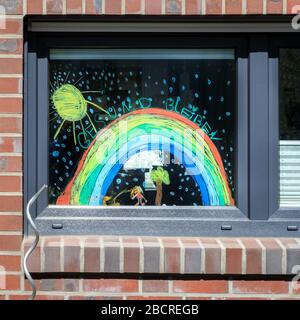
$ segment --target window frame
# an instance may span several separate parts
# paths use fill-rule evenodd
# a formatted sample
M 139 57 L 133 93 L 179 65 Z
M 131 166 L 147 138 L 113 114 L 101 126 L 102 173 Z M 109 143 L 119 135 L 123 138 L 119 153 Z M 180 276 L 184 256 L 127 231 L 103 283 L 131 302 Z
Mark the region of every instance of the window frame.
M 279 193 L 280 182 L 279 175 L 279 159 L 280 161 L 279 152 L 280 130 L 279 122 L 280 108 L 280 98 L 279 94 L 280 86 L 280 76 L 279 72 L 280 48 L 300 48 L 299 42 L 295 41 L 295 37 L 289 36 L 282 37 L 274 35 L 270 39 L 270 54 L 271 56 L 269 66 L 271 74 L 270 75 L 270 97 L 272 97 L 272 101 L 270 101 L 269 116 L 270 143 L 269 147 L 270 157 L 270 175 L 269 212 L 271 219 L 295 219 L 299 218 L 300 208 L 298 207 L 281 207 L 279 203 L 279 198 L 276 198 L 277 193 Z M 271 107 L 273 102 L 273 110 Z
M 263 126 L 274 121 L 274 115 L 271 111 L 271 103 L 278 103 L 274 94 L 277 85 L 273 79 L 279 66 L 268 56 L 270 39 L 263 34 L 246 33 L 241 35 L 236 33 L 217 34 L 197 33 L 202 41 L 187 48 L 236 48 L 236 88 L 237 92 L 236 103 L 237 113 L 236 134 L 236 192 L 237 207 L 166 207 L 138 208 L 128 207 L 112 208 L 96 207 L 48 206 L 47 193 L 43 194 L 32 210 L 36 222 L 42 234 L 77 234 L 167 236 L 292 236 L 287 227 L 294 225 L 300 226 L 300 217 L 283 214 L 278 218 L 274 213 L 274 175 L 275 165 L 269 167 L 269 158 L 274 156 L 274 139 L 269 139 L 274 132 L 273 126 Z M 47 81 L 49 52 L 49 48 L 84 48 L 91 47 L 97 37 L 105 37 L 106 45 L 111 47 L 120 35 L 119 33 L 79 33 L 43 32 L 27 32 L 25 41 L 24 122 L 24 207 L 39 187 L 48 182 L 48 130 L 44 130 L 48 125 L 48 85 Z M 189 36 L 195 38 L 196 34 L 181 34 L 176 32 L 149 34 L 155 37 L 155 43 L 162 46 L 172 45 L 177 49 L 179 36 L 184 43 Z M 123 33 L 115 48 L 128 47 L 128 40 L 124 36 L 139 38 L 139 45 L 147 34 Z M 262 115 L 248 110 L 264 110 Z M 30 232 L 25 218 L 25 232 Z M 202 39 L 206 39 L 205 46 Z M 266 139 L 259 139 L 262 135 Z

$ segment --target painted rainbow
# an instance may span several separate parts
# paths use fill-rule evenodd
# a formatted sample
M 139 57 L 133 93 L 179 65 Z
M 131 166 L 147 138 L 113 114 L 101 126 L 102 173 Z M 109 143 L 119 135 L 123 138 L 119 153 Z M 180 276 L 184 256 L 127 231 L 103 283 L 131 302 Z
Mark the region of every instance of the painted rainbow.
M 191 175 L 200 188 L 203 206 L 218 206 L 235 205 L 231 194 L 221 157 L 215 145 L 204 131 L 191 121 L 174 112 L 156 108 L 136 110 L 126 114 L 115 120 L 99 132 L 80 160 L 74 176 L 62 194 L 57 200 L 58 205 L 101 205 L 104 197 L 117 174 L 128 159 L 137 153 L 148 150 L 161 150 L 173 154 L 175 158 L 185 166 L 187 173 Z

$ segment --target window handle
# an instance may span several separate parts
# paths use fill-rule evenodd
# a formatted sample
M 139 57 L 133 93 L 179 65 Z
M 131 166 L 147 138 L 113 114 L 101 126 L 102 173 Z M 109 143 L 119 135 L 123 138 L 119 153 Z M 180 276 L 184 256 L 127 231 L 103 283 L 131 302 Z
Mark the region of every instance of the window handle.
M 43 191 L 49 187 L 47 185 L 43 185 L 32 197 L 29 201 L 26 207 L 26 217 L 35 233 L 35 239 L 31 246 L 24 256 L 23 265 L 24 272 L 26 276 L 29 281 L 32 288 L 32 294 L 29 298 L 29 300 L 34 300 L 34 299 L 36 295 L 36 286 L 32 277 L 27 267 L 27 262 L 29 257 L 32 253 L 36 247 L 39 241 L 40 234 L 34 222 L 30 213 L 30 209 L 31 207 L 38 198 Z

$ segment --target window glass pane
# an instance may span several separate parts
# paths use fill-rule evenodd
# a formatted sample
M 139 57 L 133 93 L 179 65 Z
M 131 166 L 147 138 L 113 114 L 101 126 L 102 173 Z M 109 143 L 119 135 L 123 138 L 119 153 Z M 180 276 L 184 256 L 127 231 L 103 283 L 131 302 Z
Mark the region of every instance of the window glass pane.
M 122 50 L 52 50 L 50 56 L 49 95 L 49 200 L 50 204 L 65 205 L 108 205 L 113 206 L 126 205 L 207 206 L 225 206 L 234 205 L 235 179 L 235 63 L 234 50 L 152 50 L 148 49 Z
M 281 49 L 280 52 L 280 206 L 300 206 L 300 49 Z

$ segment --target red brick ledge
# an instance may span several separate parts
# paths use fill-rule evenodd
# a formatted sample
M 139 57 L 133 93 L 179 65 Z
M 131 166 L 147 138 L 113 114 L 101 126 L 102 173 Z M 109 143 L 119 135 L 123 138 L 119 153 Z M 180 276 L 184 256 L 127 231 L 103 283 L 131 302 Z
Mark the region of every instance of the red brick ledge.
M 158 274 L 205 274 L 266 275 L 294 274 L 293 267 L 300 264 L 300 239 L 284 238 L 179 238 L 137 237 L 62 236 L 62 237 L 43 236 L 40 241 L 38 246 L 30 258 L 28 265 L 30 272 L 37 273 L 123 273 Z M 23 245 L 23 251 L 28 249 L 34 238 L 24 238 Z

